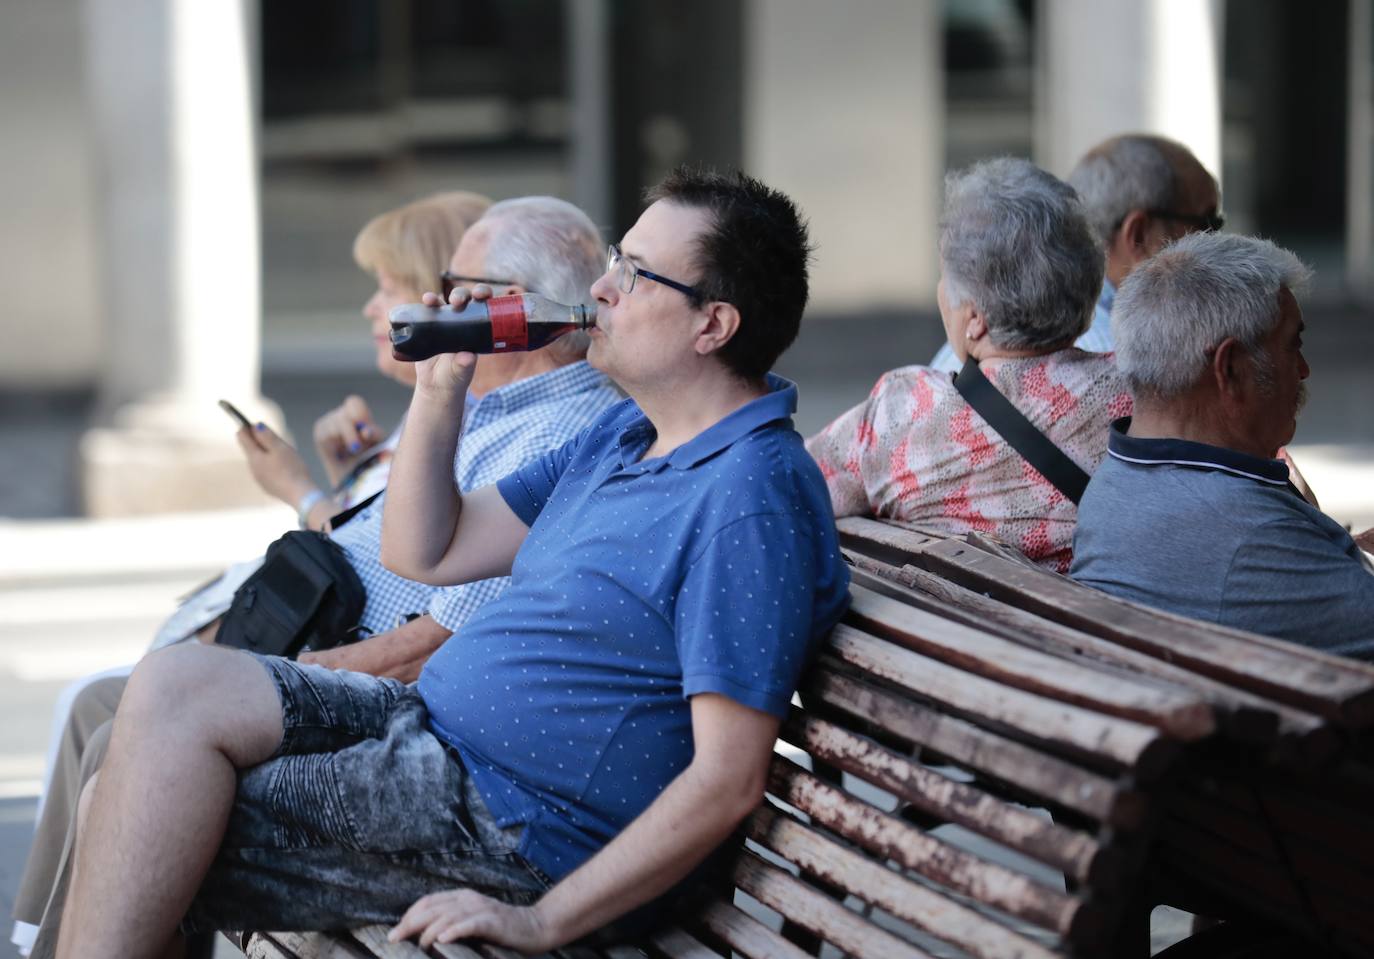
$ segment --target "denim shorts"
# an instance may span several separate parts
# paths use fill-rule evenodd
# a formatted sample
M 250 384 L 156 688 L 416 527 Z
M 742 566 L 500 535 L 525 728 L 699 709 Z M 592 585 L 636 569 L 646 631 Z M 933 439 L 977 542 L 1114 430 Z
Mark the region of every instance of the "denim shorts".
M 414 688 L 394 680 L 300 664 L 276 657 L 258 657 L 277 686 L 283 711 L 284 739 L 272 759 L 240 773 L 236 798 L 223 843 L 181 926 L 184 933 L 230 929 L 323 930 L 398 920 L 414 901 L 429 893 L 463 886 L 513 903 L 532 903 L 547 888 L 550 880 L 516 853 L 523 827 L 499 828 L 495 823 L 457 756 L 429 731 L 427 708 Z

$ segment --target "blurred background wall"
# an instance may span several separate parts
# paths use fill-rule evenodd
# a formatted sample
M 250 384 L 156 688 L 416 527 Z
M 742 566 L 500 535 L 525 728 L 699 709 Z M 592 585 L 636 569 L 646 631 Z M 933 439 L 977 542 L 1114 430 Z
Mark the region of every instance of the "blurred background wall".
M 1230 230 L 1266 233 L 1318 267 L 1313 297 L 1341 367 L 1314 389 L 1314 405 L 1328 410 L 1309 442 L 1369 441 L 1368 328 L 1374 225 L 1374 24 L 1366 0 L 700 0 L 9 0 L 0 6 L 0 123 L 7 149 L 0 171 L 0 261 L 6 293 L 0 353 L 0 516 L 141 512 L 255 501 L 213 401 L 220 394 L 308 435 L 309 417 L 337 401 L 340 384 L 375 376 L 358 312 L 372 285 L 350 262 L 351 237 L 370 216 L 435 189 L 466 188 L 498 197 L 547 192 L 579 202 L 615 239 L 638 215 L 640 191 L 680 160 L 742 165 L 791 193 L 810 215 L 818 251 L 808 330 L 863 329 L 866 356 L 798 358 L 823 385 L 828 370 L 859 383 L 886 366 L 923 360 L 942 338 L 933 322 L 940 183 L 945 170 L 996 154 L 1028 155 L 1062 176 L 1085 147 L 1117 131 L 1154 130 L 1182 139 L 1220 176 Z M 858 400 L 849 379 L 824 397 L 834 405 Z

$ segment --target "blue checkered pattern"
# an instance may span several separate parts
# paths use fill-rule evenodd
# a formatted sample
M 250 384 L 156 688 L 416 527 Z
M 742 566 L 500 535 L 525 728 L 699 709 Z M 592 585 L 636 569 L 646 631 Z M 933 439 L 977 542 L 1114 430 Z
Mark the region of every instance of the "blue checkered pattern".
M 455 464 L 455 480 L 460 490 L 467 491 L 498 481 L 537 456 L 557 448 L 593 422 L 602 411 L 622 398 L 607 378 L 584 362 L 580 362 L 494 389 L 478 400 L 470 400 L 465 411 L 463 434 Z M 508 583 L 508 578 L 492 579 L 441 589 L 407 580 L 385 569 L 379 561 L 384 497 L 379 497 L 335 534 L 334 539 L 342 547 L 366 589 L 367 599 L 360 624 L 371 633 L 390 631 L 412 614 L 427 612 L 444 627 L 455 631 L 479 606 L 500 594 Z
M 1111 311 L 1117 291 L 1110 281 L 1104 280 L 1103 289 L 1094 311 L 1094 316 L 1089 329 L 1082 334 L 1074 344 L 1077 348 L 1090 352 L 1104 353 L 1115 351 L 1110 325 Z M 944 343 L 929 365 L 933 369 L 944 372 L 956 372 L 962 367 L 949 343 Z

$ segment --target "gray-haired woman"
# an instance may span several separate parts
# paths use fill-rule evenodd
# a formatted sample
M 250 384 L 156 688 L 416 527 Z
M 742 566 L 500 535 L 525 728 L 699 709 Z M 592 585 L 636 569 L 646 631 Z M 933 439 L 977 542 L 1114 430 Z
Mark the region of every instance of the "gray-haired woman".
M 1088 326 L 1103 280 L 1103 255 L 1071 187 L 1026 161 L 1006 158 L 981 163 L 948 177 L 940 244 L 939 308 L 949 342 L 962 363 L 972 358 L 988 381 L 1080 468 L 1090 474 L 1105 454 L 1108 423 L 1130 413 L 1131 403 L 1109 354 L 1088 353 L 1071 346 Z M 920 523 L 956 534 L 977 531 L 994 534 L 1038 562 L 1063 573 L 1069 569 L 1076 505 L 993 430 L 954 387 L 950 376 L 924 366 L 909 366 L 885 373 L 865 402 L 845 413 L 807 443 L 826 477 L 836 516 L 871 515 Z

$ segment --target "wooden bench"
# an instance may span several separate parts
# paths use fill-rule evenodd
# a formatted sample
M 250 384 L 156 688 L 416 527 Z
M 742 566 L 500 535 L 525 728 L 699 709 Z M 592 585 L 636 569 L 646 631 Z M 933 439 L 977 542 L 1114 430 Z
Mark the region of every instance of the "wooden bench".
M 842 954 L 863 957 L 975 956 L 984 959 L 1147 956 L 1149 908 L 1165 901 L 1211 916 L 1275 925 L 1311 944 L 1311 954 L 1364 956 L 1374 950 L 1374 912 L 1367 903 L 1374 869 L 1374 777 L 1368 729 L 1374 720 L 1374 669 L 1252 635 L 1205 625 L 1114 600 L 1035 567 L 984 537 L 953 537 L 852 518 L 839 524 L 854 576 L 853 606 L 807 674 L 773 760 L 766 802 L 752 816 L 733 874 L 734 890 L 637 946 L 564 950 L 563 955 L 698 957 L 730 955 L 800 959 L 827 942 Z M 238 940 L 251 957 L 417 957 L 425 954 L 412 944 L 388 945 L 381 926 L 344 933 L 254 933 Z M 514 954 L 481 943 L 436 947 L 431 955 L 497 958 Z

